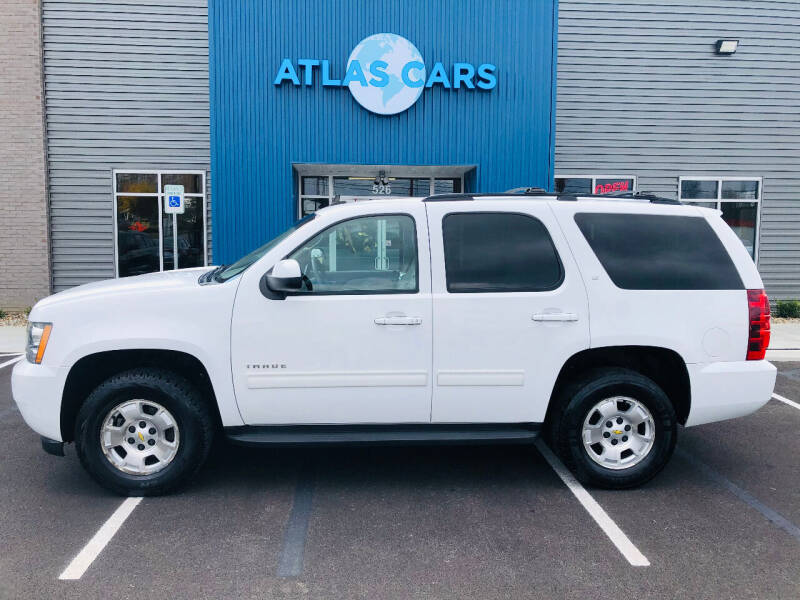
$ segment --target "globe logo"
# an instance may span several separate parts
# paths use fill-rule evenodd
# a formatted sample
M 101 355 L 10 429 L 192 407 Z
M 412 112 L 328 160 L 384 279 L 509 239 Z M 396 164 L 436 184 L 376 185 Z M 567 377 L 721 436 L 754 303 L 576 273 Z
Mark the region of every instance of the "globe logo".
M 355 100 L 366 109 L 377 114 L 392 115 L 405 111 L 416 102 L 422 93 L 426 79 L 426 71 L 422 57 L 418 49 L 408 40 L 401 36 L 390 33 L 378 33 L 370 36 L 361 41 L 353 50 L 348 59 L 348 72 L 353 61 L 360 63 L 361 70 L 369 79 L 369 84 L 365 85 L 360 81 L 349 81 L 348 87 Z

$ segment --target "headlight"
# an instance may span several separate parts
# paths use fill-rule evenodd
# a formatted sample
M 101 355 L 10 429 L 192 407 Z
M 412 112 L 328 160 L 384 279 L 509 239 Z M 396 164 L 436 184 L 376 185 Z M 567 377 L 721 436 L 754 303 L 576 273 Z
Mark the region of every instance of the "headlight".
M 27 334 L 26 357 L 30 363 L 41 364 L 43 357 L 50 335 L 52 328 L 52 323 L 33 322 L 29 322 L 27 328 Z

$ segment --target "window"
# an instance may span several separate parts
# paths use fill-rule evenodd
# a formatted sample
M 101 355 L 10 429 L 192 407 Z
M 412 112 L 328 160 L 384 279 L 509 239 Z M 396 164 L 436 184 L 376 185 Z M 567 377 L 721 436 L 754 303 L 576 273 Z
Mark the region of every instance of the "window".
M 433 194 L 444 193 L 460 193 L 463 188 L 462 177 L 449 178 L 429 177 L 389 177 L 380 175 L 348 176 L 335 176 L 331 175 L 313 176 L 299 176 L 300 205 L 298 215 L 303 217 L 327 206 L 337 198 L 343 201 L 349 201 L 355 198 L 363 198 L 387 196 L 404 197 L 426 197 Z
M 547 229 L 539 220 L 527 215 L 512 213 L 453 213 L 446 216 L 443 221 L 443 234 L 447 288 L 450 293 L 544 291 L 558 288 L 563 278 L 563 268 Z
M 310 239 L 287 257 L 297 260 L 307 281 L 303 291 L 307 293 L 337 294 L 358 293 L 413 293 L 418 291 L 417 276 L 418 269 L 416 232 L 413 219 L 405 215 L 382 215 L 350 219 L 332 226 Z
M 122 277 L 172 269 L 202 266 L 207 265 L 205 213 L 205 172 L 141 171 L 114 171 L 114 198 L 117 276 Z M 184 185 L 185 213 L 180 215 L 168 215 L 163 212 L 163 189 L 164 185 Z
M 753 258 L 757 257 L 759 214 L 762 180 L 758 178 L 724 178 L 704 177 L 700 178 L 682 177 L 679 180 L 679 199 L 683 202 L 705 207 L 721 210 L 723 219 L 735 232 Z
M 559 194 L 583 195 L 604 194 L 618 192 L 632 192 L 636 191 L 636 177 L 623 175 L 622 176 L 598 175 L 572 175 L 568 176 L 555 176 L 555 192 Z
M 623 289 L 678 290 L 703 290 L 742 289 L 743 285 L 738 273 L 721 241 L 704 218 L 663 215 L 577 213 L 574 218 L 581 231 L 615 285 Z

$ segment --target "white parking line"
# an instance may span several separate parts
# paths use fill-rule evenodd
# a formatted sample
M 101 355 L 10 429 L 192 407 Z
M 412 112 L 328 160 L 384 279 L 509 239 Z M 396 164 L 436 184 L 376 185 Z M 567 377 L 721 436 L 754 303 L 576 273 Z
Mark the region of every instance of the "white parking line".
M 86 545 L 59 576 L 59 580 L 79 580 L 112 538 L 142 499 L 140 496 L 135 498 L 126 498 Z
M 23 358 L 23 356 L 19 356 L 17 357 L 4 363 L 0 363 L 0 369 L 11 365 L 19 361 Z
M 631 541 L 621 529 L 589 493 L 574 477 L 546 445 L 540 437 L 535 443 L 537 448 L 560 478 L 621 553 L 632 566 L 650 566 L 650 562 Z
M 775 399 L 785 403 L 788 405 L 800 410 L 800 403 L 795 402 L 778 394 L 773 393 L 771 397 Z

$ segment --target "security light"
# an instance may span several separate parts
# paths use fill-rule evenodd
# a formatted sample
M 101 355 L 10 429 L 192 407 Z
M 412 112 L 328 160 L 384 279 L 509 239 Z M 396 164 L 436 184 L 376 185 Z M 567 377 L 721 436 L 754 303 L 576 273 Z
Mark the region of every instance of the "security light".
M 725 39 L 716 41 L 716 53 L 720 55 L 731 55 L 735 53 L 737 49 L 739 41 L 731 39 Z

